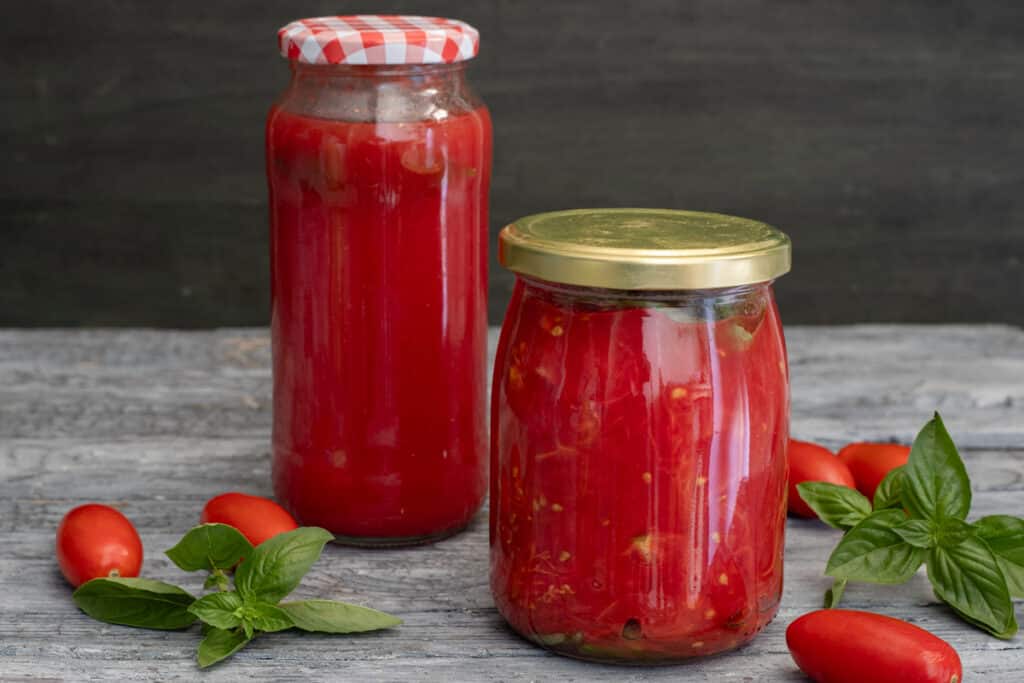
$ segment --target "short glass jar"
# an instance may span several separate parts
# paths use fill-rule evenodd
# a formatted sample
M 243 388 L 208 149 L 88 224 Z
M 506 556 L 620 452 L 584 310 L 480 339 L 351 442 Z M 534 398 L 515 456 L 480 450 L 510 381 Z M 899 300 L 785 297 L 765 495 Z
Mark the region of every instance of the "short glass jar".
M 531 216 L 506 227 L 500 235 L 500 262 L 518 275 L 498 347 L 492 395 L 491 582 L 498 609 L 516 631 L 544 647 L 573 657 L 614 662 L 666 662 L 733 649 L 749 640 L 774 617 L 781 594 L 788 427 L 788 372 L 783 334 L 770 282 L 790 268 L 788 237 L 766 224 L 722 215 L 675 211 L 618 209 L 569 211 Z

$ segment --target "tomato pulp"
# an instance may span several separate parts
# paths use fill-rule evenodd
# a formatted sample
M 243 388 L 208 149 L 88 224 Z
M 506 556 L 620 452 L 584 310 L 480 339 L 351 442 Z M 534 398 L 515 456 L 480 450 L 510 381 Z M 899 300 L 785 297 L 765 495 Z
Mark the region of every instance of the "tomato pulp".
M 769 285 L 761 285 L 671 305 L 622 300 L 609 305 L 578 295 L 584 288 L 559 287 L 520 278 L 515 289 L 499 344 L 492 409 L 491 586 L 500 612 L 519 633 L 544 646 L 577 657 L 620 661 L 681 659 L 732 649 L 751 638 L 773 618 L 781 594 L 788 427 L 788 378 L 783 336 Z
M 273 472 L 276 496 L 302 524 L 323 526 L 344 540 L 369 543 L 412 542 L 443 536 L 465 526 L 480 505 L 485 487 L 486 215 L 491 153 L 491 124 L 486 108 L 414 122 L 342 121 L 312 118 L 274 106 L 267 124 L 267 152 L 271 207 L 272 323 L 274 387 Z

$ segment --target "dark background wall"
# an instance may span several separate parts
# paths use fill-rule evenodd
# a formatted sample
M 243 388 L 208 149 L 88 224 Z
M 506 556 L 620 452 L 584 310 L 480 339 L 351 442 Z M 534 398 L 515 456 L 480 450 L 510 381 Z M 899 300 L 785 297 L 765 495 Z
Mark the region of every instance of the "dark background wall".
M 789 231 L 795 243 L 795 268 L 778 286 L 786 322 L 921 321 L 1024 321 L 1024 4 L 1018 0 L 931 1 L 927 0 L 647 0 L 312 2 L 61 2 L 6 3 L 0 29 L 0 231 L 0 325 L 151 325 L 180 327 L 261 324 L 267 322 L 267 228 L 262 129 L 266 108 L 287 81 L 287 64 L 276 55 L 275 31 L 298 16 L 389 11 L 457 16 L 480 28 L 483 48 L 471 76 L 492 109 L 496 130 L 491 230 L 527 213 L 568 207 L 641 205 L 712 210 L 759 218 Z M 500 320 L 511 279 L 495 265 L 492 269 L 491 318 Z

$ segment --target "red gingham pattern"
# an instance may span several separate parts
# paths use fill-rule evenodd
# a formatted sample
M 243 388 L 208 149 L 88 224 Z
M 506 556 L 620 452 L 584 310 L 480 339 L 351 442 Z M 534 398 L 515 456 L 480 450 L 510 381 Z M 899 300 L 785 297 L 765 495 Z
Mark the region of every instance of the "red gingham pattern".
M 452 63 L 470 59 L 477 55 L 480 35 L 475 28 L 458 20 L 430 17 L 386 15 L 354 15 L 311 18 L 295 21 L 278 30 L 280 53 L 289 59 L 312 64 L 343 64 L 364 65 Z

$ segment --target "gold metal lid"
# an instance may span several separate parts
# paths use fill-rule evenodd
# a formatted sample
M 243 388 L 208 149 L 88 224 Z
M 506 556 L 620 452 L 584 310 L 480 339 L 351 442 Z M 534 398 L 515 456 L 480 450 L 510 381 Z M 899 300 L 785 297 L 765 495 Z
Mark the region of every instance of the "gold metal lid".
M 791 263 L 791 244 L 789 238 L 776 228 L 757 221 L 721 214 L 675 210 L 627 209 L 584 209 L 535 214 L 518 220 L 504 228 L 499 235 L 499 262 L 513 272 L 556 283 L 624 290 L 678 290 L 719 288 L 770 281 L 789 271 Z

